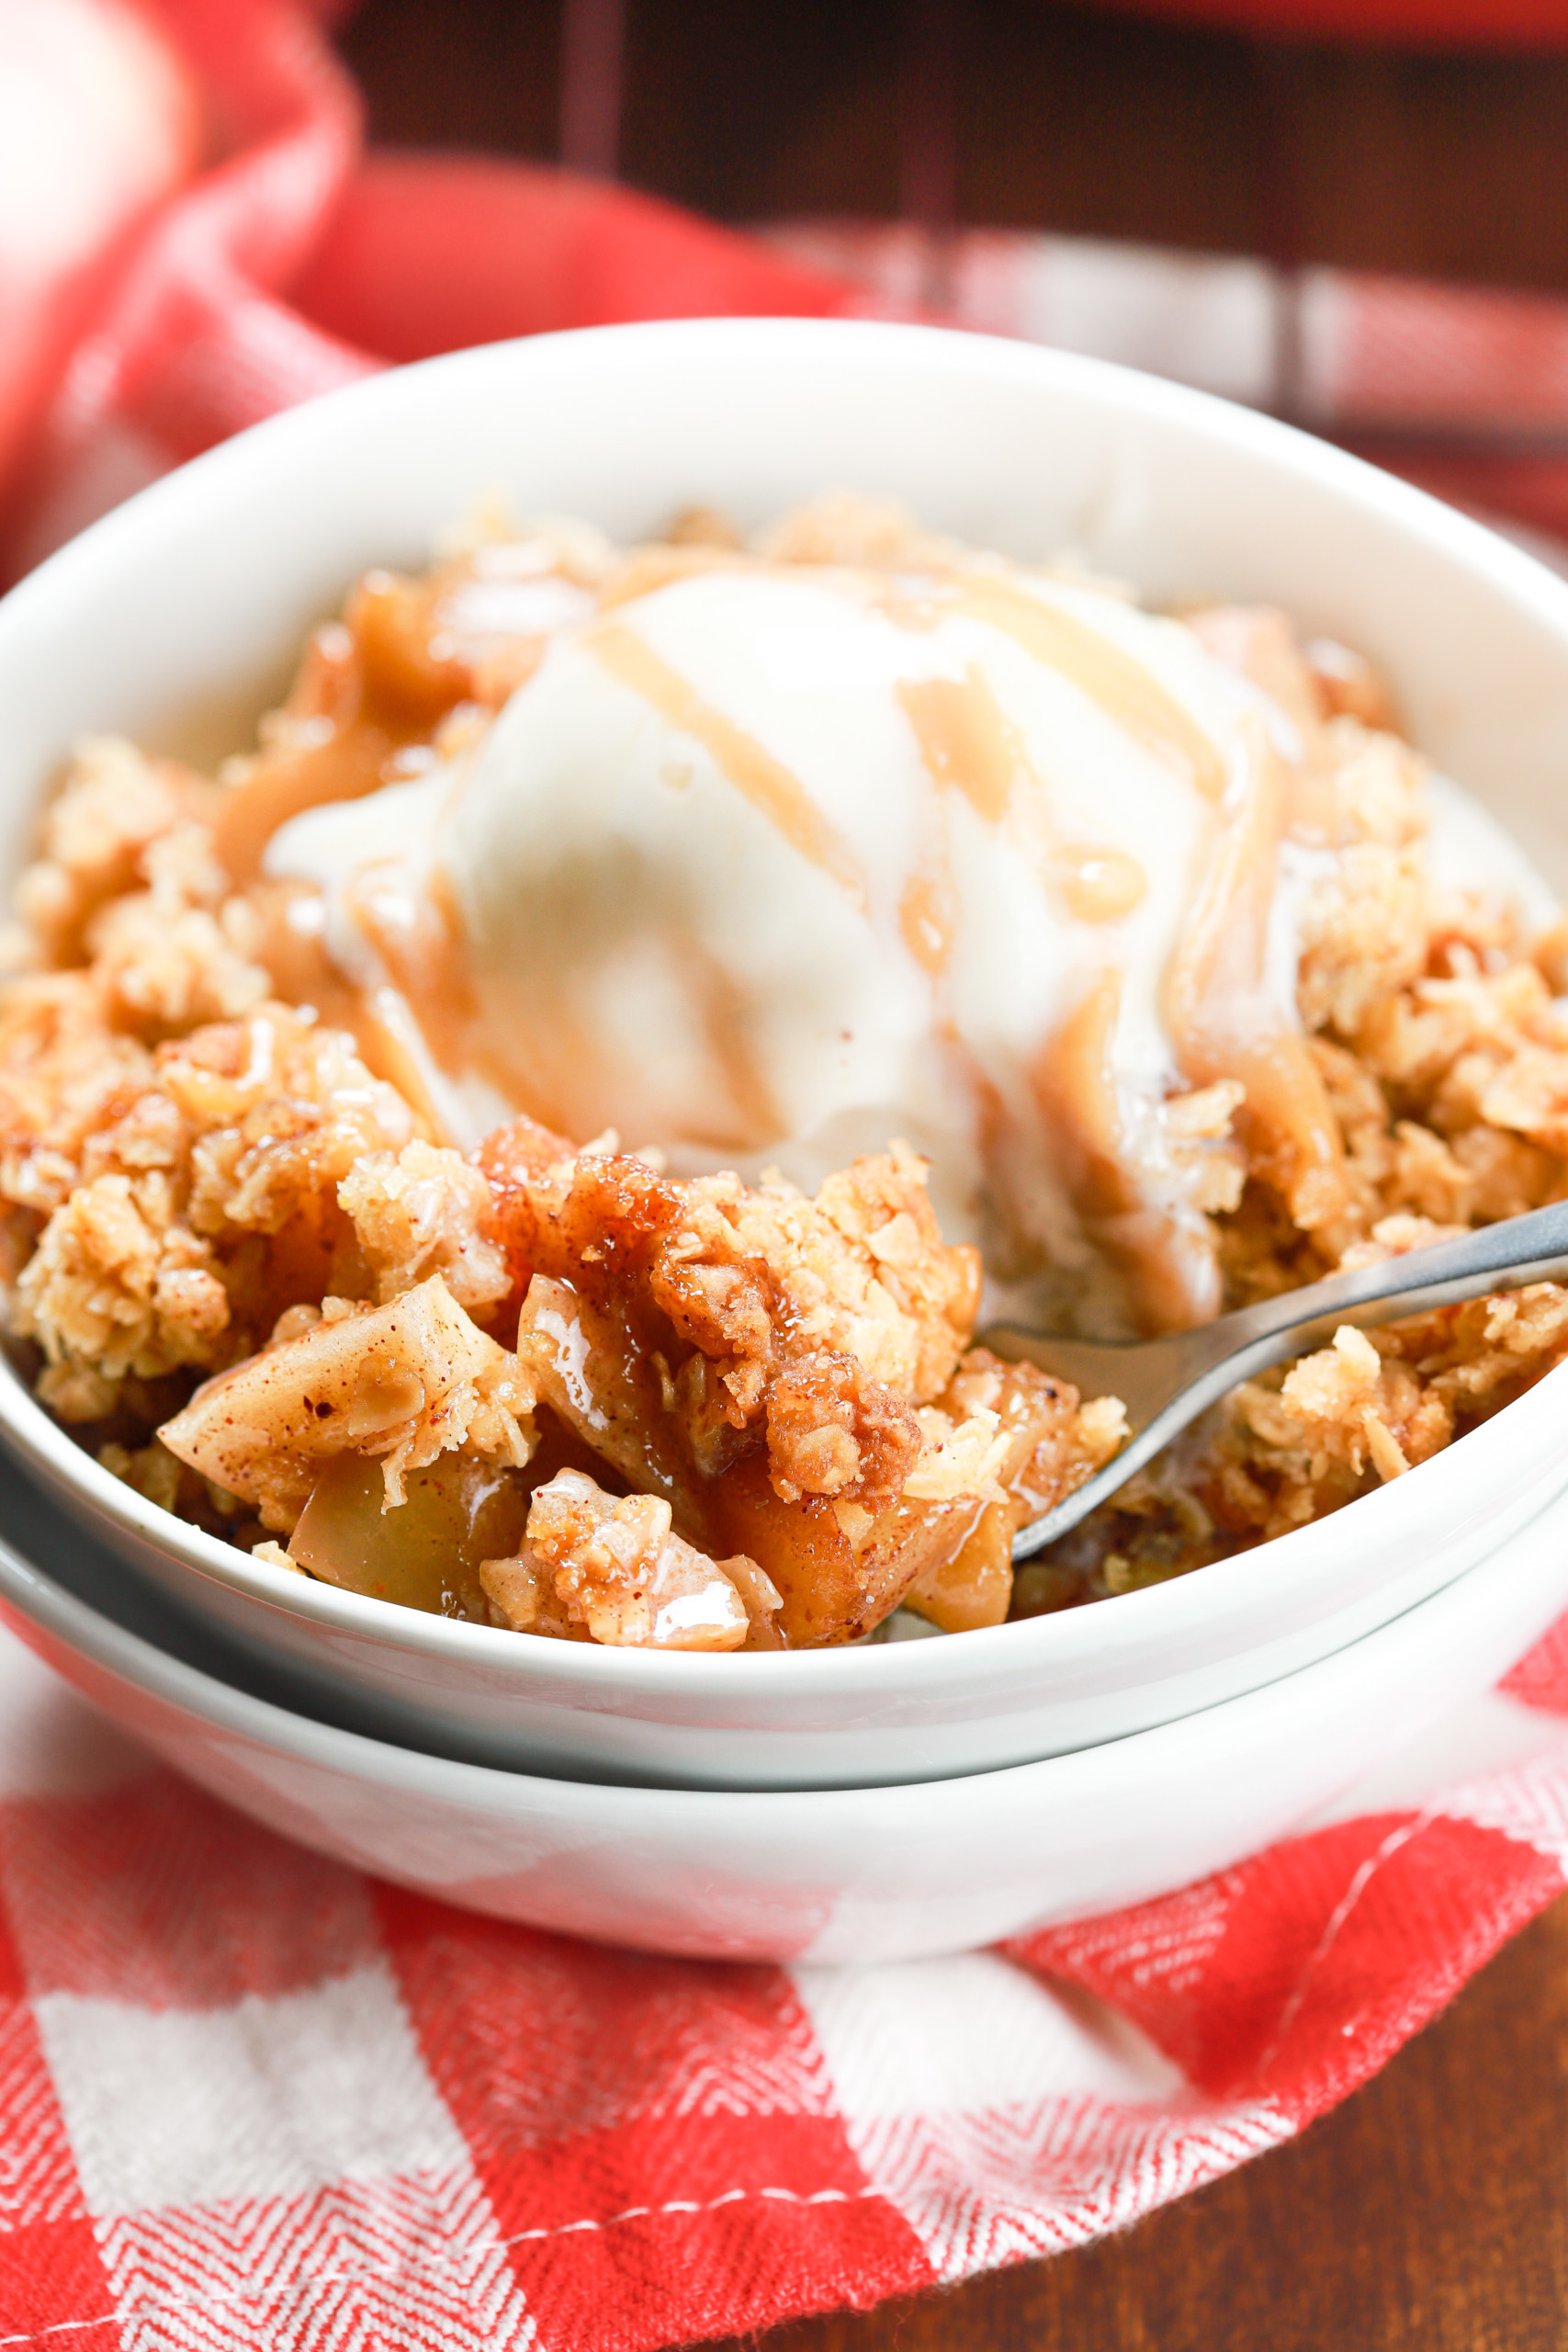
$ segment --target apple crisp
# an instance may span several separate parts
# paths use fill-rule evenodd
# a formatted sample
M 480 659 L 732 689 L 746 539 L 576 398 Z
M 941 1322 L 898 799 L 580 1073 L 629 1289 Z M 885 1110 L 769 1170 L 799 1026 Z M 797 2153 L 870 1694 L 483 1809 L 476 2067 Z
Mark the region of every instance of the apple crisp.
M 266 870 L 265 845 L 295 816 L 418 779 L 485 732 L 566 625 L 725 565 L 868 566 L 940 579 L 954 550 L 865 502 L 819 501 L 747 548 L 718 518 L 694 514 L 660 543 L 622 555 L 583 526 L 479 530 L 421 577 L 370 573 L 308 646 L 288 702 L 215 781 L 113 739 L 83 742 L 43 815 L 37 859 L 18 884 L 19 956 L 0 997 L 0 1219 L 9 1345 L 39 1400 L 99 1462 L 153 1502 L 303 1577 L 534 1636 L 687 1651 L 809 1646 L 866 1637 L 899 1609 L 951 1632 L 1095 1600 L 1190 1570 L 1303 1525 L 1428 1459 L 1568 1355 L 1568 1295 L 1548 1283 L 1359 1333 L 1243 1387 L 1063 1541 L 1013 1572 L 1012 1538 L 1108 1462 L 1127 1436 L 1122 1408 L 976 1346 L 984 1279 L 978 1250 L 942 1238 L 922 1157 L 893 1133 L 810 1189 L 769 1170 L 674 1175 L 660 1145 L 558 1132 L 539 1102 L 457 1149 L 391 991 L 356 979 L 334 953 L 321 889 Z M 1300 750 L 1285 837 L 1333 855 L 1302 890 L 1291 1056 L 1228 1055 L 1214 1023 L 1162 1112 L 1161 1163 L 1190 1257 L 1215 1269 L 1208 1306 L 1235 1306 L 1562 1197 L 1568 1190 L 1568 931 L 1534 935 L 1507 891 L 1438 879 L 1423 771 L 1371 669 L 1337 647 L 1303 646 L 1280 615 L 1209 609 L 1186 616 L 1200 642 L 1282 712 Z M 1085 1147 L 1077 1204 L 1096 1248 L 1134 1251 L 1149 1217 Z M 386 965 L 412 1001 L 457 1001 L 440 924 L 386 945 Z M 1289 1058 L 1292 1105 L 1267 1099 Z

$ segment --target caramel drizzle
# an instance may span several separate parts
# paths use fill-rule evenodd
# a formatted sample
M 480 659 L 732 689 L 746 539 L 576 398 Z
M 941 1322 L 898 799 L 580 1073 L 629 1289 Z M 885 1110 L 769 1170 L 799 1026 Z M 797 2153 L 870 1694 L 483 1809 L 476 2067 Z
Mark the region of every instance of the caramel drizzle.
M 921 760 L 935 785 L 961 792 L 984 822 L 994 827 L 1003 821 L 1017 776 L 1030 775 L 1021 742 L 980 672 L 972 666 L 961 679 L 937 677 L 899 682 L 895 692 L 914 732 Z M 939 808 L 936 820 L 942 838 L 928 847 L 926 869 L 910 876 L 898 910 L 901 935 L 914 960 L 933 978 L 946 969 L 958 923 L 944 819 Z
M 935 784 L 960 791 L 984 823 L 998 827 L 1005 819 L 1016 787 L 1029 790 L 1038 812 L 1046 809 L 1046 795 L 1019 733 L 981 671 L 972 664 L 961 679 L 935 678 L 902 682 L 896 692 L 914 731 L 922 761 Z M 1043 879 L 1073 917 L 1089 924 L 1118 921 L 1131 911 L 1145 895 L 1147 880 L 1135 860 L 1117 849 L 1060 839 L 1053 841 L 1045 857 Z M 919 877 L 908 889 L 900 919 L 906 943 L 929 970 L 936 968 L 924 944 L 933 905 L 944 896 L 942 886 Z M 949 915 L 944 922 L 949 936 L 953 926 Z
M 1046 859 L 1046 877 L 1070 914 L 1081 922 L 1097 923 L 1118 922 L 1136 908 L 1147 892 L 1147 878 L 1142 866 L 1133 857 L 1118 849 L 1064 842 L 1053 847 Z
M 1268 926 L 1290 780 L 1258 718 L 1245 718 L 1242 791 L 1215 832 L 1211 863 L 1172 956 L 1164 988 L 1167 1022 L 1181 1071 L 1196 1087 L 1232 1078 L 1247 1088 L 1239 1124 L 1270 1177 L 1285 1194 L 1295 1223 L 1309 1230 L 1342 1212 L 1348 1195 L 1341 1137 L 1307 1041 L 1268 1000 L 1262 988 Z
M 254 761 L 244 781 L 225 790 L 214 816 L 215 850 L 221 863 L 236 883 L 248 883 L 261 873 L 265 848 L 276 831 L 293 818 L 323 803 L 353 801 L 377 792 L 387 780 L 384 771 L 400 739 L 379 727 L 357 718 L 335 729 L 329 741 L 294 750 L 265 752 Z
M 801 855 L 832 877 L 863 910 L 867 894 L 857 862 L 846 842 L 821 815 L 798 778 L 747 731 L 709 703 L 638 635 L 625 625 L 608 624 L 593 629 L 585 640 L 611 673 L 661 713 L 674 727 L 701 743 L 729 780 Z
M 417 885 L 396 860 L 361 865 L 344 886 L 344 910 L 383 966 L 387 978 L 357 992 L 362 1026 L 374 1026 L 382 1052 L 400 1051 L 407 1076 L 396 1080 L 406 1093 L 413 1084 L 421 1106 L 437 1127 L 443 1124 L 416 1065 L 419 1044 L 446 1079 L 477 1078 L 526 1114 L 563 1132 L 573 1124 L 558 1104 L 547 1099 L 528 1055 L 526 1029 L 502 1027 L 485 1018 L 472 978 L 462 918 L 447 872 L 437 866 Z M 570 1036 L 566 1059 L 588 1065 L 592 1053 L 587 1037 Z M 570 1010 L 557 1010 L 556 1033 L 570 1019 Z
M 913 959 L 932 978 L 944 970 L 950 958 L 956 926 L 950 876 L 944 872 L 934 877 L 927 873 L 916 873 L 907 884 L 899 907 L 899 932 Z
M 1034 781 L 1021 740 L 978 669 L 971 665 L 962 679 L 936 677 L 899 683 L 897 695 L 913 728 L 922 760 L 934 781 L 961 791 L 985 823 L 998 825 L 1005 816 L 1017 779 Z
M 1259 721 L 1247 718 L 1232 803 L 1213 828 L 1209 863 L 1171 956 L 1165 979 L 1165 1014 L 1179 1069 L 1194 1087 L 1235 1079 L 1247 1089 L 1239 1123 L 1256 1167 L 1284 1193 L 1295 1223 L 1310 1230 L 1342 1212 L 1348 1193 L 1341 1139 L 1307 1041 L 1267 995 L 1264 980 L 1269 925 L 1289 779 Z M 1036 1099 L 1061 1143 L 1069 1191 L 1090 1236 L 1123 1268 L 1143 1323 L 1155 1329 L 1179 1328 L 1214 1306 L 1193 1297 L 1192 1283 L 1213 1275 L 1198 1259 L 1213 1254 L 1192 1221 L 1175 1216 L 1143 1199 L 1136 1159 L 1116 1095 L 1112 1050 L 1120 1006 L 1121 976 L 1106 970 L 1036 1059 L 1033 1076 Z
M 459 1073 L 468 1061 L 468 1042 L 478 1017 L 478 1003 L 468 971 L 461 921 L 446 874 L 437 868 L 420 888 L 396 860 L 363 865 L 350 878 L 344 893 L 344 911 L 377 952 L 396 991 L 418 1011 L 418 1027 L 437 1067 L 449 1075 Z
M 602 584 L 598 593 L 599 610 L 607 611 L 690 579 L 722 571 L 756 573 L 773 569 L 772 565 L 742 549 L 700 544 L 657 541 L 635 549 Z
M 1035 1098 L 1054 1138 L 1066 1189 L 1088 1236 L 1122 1274 L 1137 1323 L 1151 1333 L 1183 1329 L 1215 1313 L 1220 1301 L 1216 1253 L 1207 1221 L 1157 1206 L 1145 1200 L 1116 1083 L 1112 1051 L 1122 1001 L 1122 975 L 1112 967 L 1098 972 L 1079 1003 L 1039 1052 L 1031 1072 Z
M 686 935 L 672 944 L 703 1020 L 709 1047 L 731 1100 L 737 1124 L 730 1132 L 723 1132 L 716 1121 L 710 1135 L 692 1138 L 721 1150 L 750 1150 L 784 1138 L 789 1125 L 767 1083 L 746 1036 L 746 1003 L 734 977 L 695 939 Z
M 1112 1047 L 1121 1008 L 1122 975 L 1110 967 L 1100 971 L 1073 1012 L 1047 1041 L 1034 1065 L 1035 1096 L 1067 1146 L 1069 1189 L 1081 1215 L 1106 1218 L 1133 1205 L 1126 1168 L 1122 1121 L 1114 1086 Z
M 1065 675 L 1122 728 L 1159 758 L 1187 772 L 1201 796 L 1217 805 L 1225 792 L 1225 768 L 1214 745 L 1182 706 L 1152 678 L 1134 657 L 1060 607 L 999 578 L 967 581 L 951 607 L 1007 635 L 1035 660 Z
M 470 1071 L 536 1115 L 544 1100 L 538 1079 L 515 1050 L 521 1040 L 483 1019 L 464 952 L 461 922 L 447 875 L 437 868 L 416 895 L 396 863 L 359 868 L 344 893 L 346 910 L 384 964 L 390 984 L 354 992 L 360 1027 L 375 1022 L 384 1055 L 403 1020 L 422 1041 L 438 1069 L 454 1079 Z M 747 1046 L 742 994 L 730 976 L 691 938 L 671 942 L 687 981 L 735 1116 L 728 1125 L 717 1119 L 712 1134 L 693 1138 L 722 1150 L 750 1150 L 780 1138 L 786 1124 Z M 401 1087 L 417 1086 L 420 1107 L 440 1124 L 405 1049 Z M 550 1103 L 552 1118 L 563 1129 L 581 1125 L 577 1107 Z M 592 1051 L 585 1036 L 567 1058 L 590 1068 Z M 417 1024 L 407 1008 L 418 1007 Z

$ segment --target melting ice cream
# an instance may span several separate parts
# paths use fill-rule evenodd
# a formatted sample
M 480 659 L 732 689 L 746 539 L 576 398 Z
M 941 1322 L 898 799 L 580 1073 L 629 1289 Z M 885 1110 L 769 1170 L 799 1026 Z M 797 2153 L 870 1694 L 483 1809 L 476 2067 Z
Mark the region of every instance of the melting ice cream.
M 1090 1322 L 1175 1328 L 1213 1313 L 1220 1289 L 1208 1210 L 1224 1196 L 1232 1121 L 1308 1220 L 1333 1213 L 1342 1186 L 1337 1137 L 1295 1013 L 1296 923 L 1304 890 L 1335 853 L 1291 837 L 1311 781 L 1307 746 L 1285 712 L 1180 622 L 1148 615 L 1110 591 L 989 561 L 929 578 L 785 564 L 719 559 L 565 627 L 479 742 L 435 775 L 298 817 L 273 839 L 267 866 L 324 886 L 333 956 L 401 1031 L 444 1124 L 465 1144 L 518 1108 L 581 1140 L 613 1125 L 629 1146 L 660 1145 L 677 1170 L 776 1164 L 804 1184 L 899 1134 L 928 1154 L 945 1230 L 984 1238 L 994 1268 L 1041 1274 Z

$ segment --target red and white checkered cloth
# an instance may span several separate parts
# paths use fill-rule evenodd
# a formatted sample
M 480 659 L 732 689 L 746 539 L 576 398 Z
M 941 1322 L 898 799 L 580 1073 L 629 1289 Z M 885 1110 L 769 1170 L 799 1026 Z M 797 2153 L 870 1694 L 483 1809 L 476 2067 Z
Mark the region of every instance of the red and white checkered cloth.
M 98 1723 L 7 1634 L 0 1647 L 0 2343 L 124 2352 L 636 2352 L 901 2293 L 1078 2244 L 1142 2214 L 1288 2137 L 1371 2075 L 1568 1876 L 1568 1620 L 1493 1697 L 1452 1718 L 1307 1832 L 1170 1898 L 984 1954 L 853 1969 L 718 1965 L 634 1956 L 473 1917 L 322 1862 L 188 1788 Z
M 1568 1876 L 1568 1629 L 1503 1686 L 1306 1833 L 1180 1895 L 996 1953 L 863 1970 L 732 1968 L 625 1956 L 476 1919 L 368 1883 L 284 1843 L 152 1768 L 0 1635 L 0 2346 L 423 2347 L 630 2352 L 879 2298 L 1084 2241 L 1284 2139 L 1371 2074 Z M 1467 500 L 1568 533 L 1568 304 L 1322 274 L 1284 288 L 1259 267 L 977 233 L 936 248 L 902 232 L 817 226 L 766 247 L 614 189 L 478 159 L 360 156 L 355 98 L 309 12 L 262 0 L 0 0 L 0 555 L 13 571 L 137 483 L 256 417 L 390 360 L 536 328 L 692 312 L 931 311 L 1148 365 L 1371 440 Z

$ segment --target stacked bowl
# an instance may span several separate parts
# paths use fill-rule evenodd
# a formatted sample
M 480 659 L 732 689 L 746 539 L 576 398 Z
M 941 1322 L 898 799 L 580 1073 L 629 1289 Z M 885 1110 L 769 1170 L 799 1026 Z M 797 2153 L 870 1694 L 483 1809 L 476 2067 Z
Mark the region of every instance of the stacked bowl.
M 935 1640 L 719 1657 L 552 1642 L 408 1610 L 292 1575 L 172 1517 L 103 1470 L 0 1369 L 0 1612 L 66 1679 L 195 1780 L 323 1851 L 444 1898 L 553 1928 L 693 1955 L 868 1960 L 953 1949 L 1149 1896 L 1228 1863 L 1292 1826 L 1455 1702 L 1487 1688 L 1568 1603 L 1568 1367 L 1558 1369 L 1457 1444 L 1345 1510 L 1250 1553 L 1094 1606 Z M 358 385 L 249 433 L 132 500 L 56 556 L 0 605 L 0 871 L 12 878 L 28 854 L 45 782 L 76 737 L 109 731 L 205 761 L 242 741 L 305 633 L 367 565 L 418 561 L 450 518 L 492 492 L 519 513 L 580 514 L 630 539 L 696 500 L 750 523 L 836 484 L 899 500 L 932 526 L 1020 557 L 1066 547 L 1160 603 L 1195 594 L 1272 605 L 1365 651 L 1393 682 L 1417 744 L 1497 815 L 1551 885 L 1568 887 L 1568 587 L 1518 549 L 1413 491 L 1280 424 L 1121 369 L 980 338 L 898 326 L 721 321 L 597 331 L 472 351 Z

